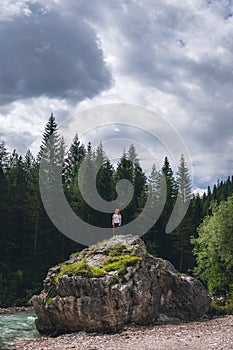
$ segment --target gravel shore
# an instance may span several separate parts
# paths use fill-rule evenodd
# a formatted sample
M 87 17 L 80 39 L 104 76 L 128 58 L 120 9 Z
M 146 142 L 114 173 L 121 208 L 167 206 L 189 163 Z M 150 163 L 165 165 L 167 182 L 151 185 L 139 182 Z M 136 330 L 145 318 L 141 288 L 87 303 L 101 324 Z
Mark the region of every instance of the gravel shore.
M 17 350 L 65 350 L 69 349 L 78 350 L 152 350 L 181 350 L 185 349 L 200 350 L 210 350 L 214 349 L 223 350 L 233 350 L 233 315 L 232 315 L 205 320 L 179 324 L 159 325 L 148 327 L 129 327 L 124 329 L 121 333 L 100 335 L 101 334 L 89 334 L 82 332 L 63 335 L 56 338 L 50 338 L 42 337 L 37 339 L 25 341 L 11 348 Z
M 0 308 L 0 314 L 9 314 L 19 312 L 29 311 L 33 311 L 33 310 L 32 306 L 21 306 L 19 307 L 12 307 L 4 308 Z

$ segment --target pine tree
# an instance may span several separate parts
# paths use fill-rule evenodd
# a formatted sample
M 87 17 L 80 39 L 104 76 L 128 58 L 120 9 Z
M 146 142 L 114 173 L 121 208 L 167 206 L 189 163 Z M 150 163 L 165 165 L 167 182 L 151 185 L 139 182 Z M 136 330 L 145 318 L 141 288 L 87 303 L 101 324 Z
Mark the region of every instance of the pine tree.
M 104 150 L 102 142 L 99 142 L 101 143 L 97 146 L 94 159 L 96 166 L 98 169 L 103 165 L 107 158 Z
M 107 157 L 104 151 L 102 143 L 100 143 L 96 150 L 95 157 L 95 166 L 97 167 L 98 171 L 96 179 L 96 184 L 97 190 L 102 198 L 108 201 L 114 200 L 112 199 L 115 198 L 114 173 L 114 169 L 111 163 Z
M 127 153 L 127 159 L 132 162 L 133 165 L 139 165 L 139 160 L 138 156 L 136 152 L 135 146 L 132 144 L 131 144 Z
M 153 164 L 150 175 L 148 178 L 148 197 L 150 198 L 151 202 L 151 210 L 150 215 L 154 217 L 155 217 L 156 213 L 157 196 L 158 196 L 157 189 L 159 174 L 157 170 L 156 171 L 156 166 L 157 165 Z M 151 253 L 156 256 L 157 254 L 158 249 L 158 245 L 155 225 L 146 233 L 145 238 L 146 243 L 148 251 Z
M 180 163 L 179 163 L 177 176 L 178 194 L 179 197 L 182 204 L 184 204 L 187 202 L 189 202 L 192 196 L 192 183 L 191 178 L 188 167 L 186 163 L 183 155 L 181 155 Z
M 41 182 L 43 185 L 43 193 L 47 193 L 46 200 L 51 207 L 54 206 L 53 199 L 53 195 L 59 187 L 58 182 L 60 182 L 60 176 L 62 175 L 64 152 L 64 143 L 63 139 L 59 136 L 58 131 L 57 124 L 54 116 L 52 112 L 45 127 L 39 153 L 37 158 L 40 163 L 40 170 Z
M 124 209 L 123 214 L 125 223 L 129 222 L 137 216 L 139 215 L 143 208 L 142 205 L 144 203 L 147 189 L 146 186 L 146 177 L 140 165 L 140 162 L 135 148 L 133 144 L 131 144 L 127 153 L 124 151 L 120 160 L 117 166 L 116 173 L 116 181 L 123 179 L 128 180 L 132 185 L 134 191 L 133 193 L 133 197 L 129 205 Z M 122 196 L 128 197 L 127 194 L 125 196 L 122 192 Z
M 24 166 L 27 182 L 28 191 L 25 196 L 26 198 L 26 204 L 25 209 L 27 221 L 27 249 L 24 253 L 25 259 L 25 269 L 30 279 L 34 282 L 38 281 L 36 275 L 36 271 L 40 268 L 37 254 L 38 250 L 38 242 L 40 239 L 39 235 L 39 231 L 42 230 L 42 224 L 46 215 L 44 209 L 41 199 L 39 188 L 39 163 L 35 159 L 29 150 L 26 154 L 24 161 Z M 28 267 L 28 261 L 30 259 L 31 263 Z
M 78 169 L 81 162 L 85 155 L 85 148 L 84 146 L 79 139 L 77 132 L 74 137 L 73 141 L 70 147 L 66 158 L 65 159 L 65 163 L 63 176 L 65 185 L 66 187 L 70 187 L 74 180 L 74 179 L 78 173 Z
M 134 171 L 133 164 L 128 158 L 127 160 L 127 155 L 124 151 L 123 153 L 120 160 L 117 165 L 115 176 L 115 183 L 116 183 L 121 180 L 124 179 L 128 180 L 131 184 L 133 187 L 133 173 Z M 121 207 L 121 213 L 124 219 L 124 223 L 128 223 L 133 217 L 133 213 L 130 207 L 130 205 L 129 205 L 122 211 Z M 120 198 L 124 199 L 129 197 L 130 187 L 122 189 L 119 193 L 118 192 Z M 124 206 L 125 208 L 125 204 L 124 202 L 119 206 Z
M 178 266 L 180 271 L 184 271 L 183 270 L 185 264 L 186 271 L 189 266 L 188 260 L 192 254 L 192 248 L 190 242 L 190 238 L 193 232 L 192 216 L 191 207 L 186 213 L 186 214 L 182 221 L 176 229 L 172 236 L 174 244 L 177 250 L 178 250 L 179 258 Z M 186 207 L 190 202 L 192 194 L 192 186 L 190 173 L 186 163 L 183 155 L 181 155 L 180 164 L 179 162 L 177 177 L 178 192 L 178 196 L 179 209 L 181 214 L 186 211 Z
M 174 174 L 169 162 L 168 157 L 165 157 L 164 164 L 162 168 L 162 173 L 164 176 L 166 180 L 167 190 L 167 198 L 166 203 L 165 210 L 169 211 L 169 215 L 170 214 L 175 202 L 177 194 L 177 184 L 175 180 Z
M 116 175 L 116 179 L 118 180 L 122 179 L 126 179 L 133 183 L 133 165 L 132 161 L 127 158 L 127 155 L 124 151 L 122 155 L 122 156 L 118 164 L 117 163 Z
M 29 181 L 33 167 L 36 165 L 36 161 L 33 155 L 29 149 L 26 153 L 24 160 L 23 159 L 25 173 L 26 177 L 26 181 Z
M 164 258 L 171 260 L 173 255 L 172 250 L 172 242 L 171 235 L 166 233 L 166 228 L 167 224 L 172 212 L 176 198 L 177 194 L 177 186 L 173 172 L 169 162 L 168 157 L 165 157 L 164 163 L 161 171 L 158 175 L 157 180 L 157 201 L 162 202 L 164 197 L 166 198 L 164 207 L 161 215 L 155 225 L 156 237 L 158 244 L 158 255 Z
M 90 189 L 91 185 L 95 180 L 95 174 L 94 153 L 92 147 L 91 142 L 88 143 L 86 154 L 82 161 L 82 166 L 79 170 L 74 180 L 73 193 L 74 193 L 72 201 L 72 206 L 79 217 L 80 216 L 85 222 L 92 223 L 93 217 L 92 212 L 93 212 L 92 208 L 92 204 L 94 200 L 94 194 Z
M 201 222 L 204 216 L 203 211 L 202 199 L 199 194 L 198 192 L 197 195 L 194 196 L 191 201 L 192 213 L 193 232 L 193 236 L 196 237 L 197 237 L 197 229 Z
M 100 143 L 97 148 L 95 154 L 95 159 L 94 163 L 98 171 L 96 178 L 96 185 L 97 191 L 100 197 L 102 197 L 106 201 L 111 201 L 116 198 L 115 186 L 114 179 L 114 170 L 113 166 L 107 157 L 104 151 L 102 143 Z M 111 222 L 109 214 L 101 211 L 101 208 L 98 208 L 99 212 L 95 213 L 95 217 L 96 221 L 95 222 L 97 226 L 106 227 L 111 226 Z
M 47 144 L 49 140 L 53 135 L 54 139 L 54 142 L 56 142 L 59 138 L 57 134 L 58 133 L 57 124 L 54 116 L 52 112 L 47 123 L 43 134 L 42 141 L 39 152 L 37 158 L 38 161 L 40 161 L 43 155 L 45 157 L 44 153 L 45 149 L 47 153 L 48 152 L 47 147 L 48 149 L 48 145 Z
M 6 169 L 8 165 L 9 159 L 9 154 L 7 150 L 6 145 L 4 141 L 1 141 L 0 144 L 0 171 L 5 172 Z
M 38 158 L 40 161 L 40 183 L 44 186 L 40 190 L 46 210 L 49 210 L 50 214 L 56 217 L 58 208 L 57 207 L 56 197 L 59 191 L 63 191 L 61 186 L 63 165 L 64 161 L 65 147 L 64 141 L 62 137 L 60 137 L 54 115 L 52 113 L 45 127 L 45 128 Z M 37 261 L 43 261 L 43 266 L 47 266 L 49 261 L 53 259 L 56 260 L 63 257 L 65 253 L 64 244 L 64 236 L 53 224 L 47 216 L 45 212 L 40 213 L 40 207 L 35 212 L 35 217 L 36 223 L 34 247 L 36 253 Z M 51 248 L 51 241 L 53 244 L 54 253 L 51 258 L 49 256 Z
M 147 180 L 146 176 L 138 162 L 134 164 L 134 175 L 133 180 L 134 192 L 131 209 L 135 214 L 136 210 L 138 213 L 139 207 L 141 211 L 144 208 L 140 207 L 140 203 L 143 197 L 144 199 L 147 188 L 146 187 L 146 180 Z
M 59 163 L 63 169 L 64 169 L 64 164 L 66 152 L 66 146 L 65 141 L 63 136 L 62 135 L 60 139 L 59 150 L 59 159 L 60 163 Z M 63 171 L 64 174 L 64 170 Z
M 133 205 L 131 206 L 131 210 L 134 212 L 139 212 L 141 208 L 139 210 L 139 197 L 140 199 L 145 197 L 146 188 L 146 184 L 147 178 L 140 165 L 140 161 L 136 152 L 135 145 L 131 144 L 127 153 L 127 159 L 131 162 L 132 166 L 132 170 L 133 176 L 132 182 L 134 187 Z
M 150 193 L 151 191 L 151 195 L 155 202 L 156 199 L 157 193 L 158 174 L 158 173 L 156 169 L 156 165 L 154 164 L 153 164 L 150 176 L 148 178 L 148 189 Z

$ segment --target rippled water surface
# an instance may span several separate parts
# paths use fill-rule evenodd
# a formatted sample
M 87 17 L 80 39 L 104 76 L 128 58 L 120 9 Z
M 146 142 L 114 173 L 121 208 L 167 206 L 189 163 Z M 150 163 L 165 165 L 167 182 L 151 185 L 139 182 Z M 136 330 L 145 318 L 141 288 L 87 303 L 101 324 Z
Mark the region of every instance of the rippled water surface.
M 39 334 L 35 327 L 35 317 L 34 313 L 30 312 L 16 312 L 18 313 L 6 314 L 0 314 L 0 349 L 8 348 L 7 346 L 22 338 L 27 338 L 38 337 Z

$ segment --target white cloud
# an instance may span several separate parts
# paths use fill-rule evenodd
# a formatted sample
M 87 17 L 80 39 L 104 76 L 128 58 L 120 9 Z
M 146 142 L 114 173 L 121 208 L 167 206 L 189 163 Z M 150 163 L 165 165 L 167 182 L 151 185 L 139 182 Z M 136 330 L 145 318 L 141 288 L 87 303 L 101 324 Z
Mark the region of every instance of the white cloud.
M 14 19 L 14 17 L 25 16 L 30 16 L 31 12 L 28 5 L 28 2 L 24 0 L 13 1 L 11 0 L 1 0 L 0 5 L 0 22 L 7 21 Z
M 195 195 L 199 194 L 201 197 L 204 195 L 205 192 L 207 195 L 207 189 L 201 188 L 194 188 L 193 193 Z

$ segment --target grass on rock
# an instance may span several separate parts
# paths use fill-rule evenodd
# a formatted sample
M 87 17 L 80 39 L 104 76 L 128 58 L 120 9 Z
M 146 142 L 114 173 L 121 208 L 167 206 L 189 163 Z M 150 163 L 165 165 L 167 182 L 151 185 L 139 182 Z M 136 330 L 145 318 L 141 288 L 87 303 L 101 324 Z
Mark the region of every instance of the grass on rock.
M 64 275 L 73 276 L 77 275 L 85 277 L 94 277 L 98 278 L 103 277 L 109 273 L 113 271 L 117 271 L 117 277 L 115 274 L 115 283 L 121 277 L 123 277 L 127 272 L 127 266 L 134 266 L 138 262 L 143 259 L 139 256 L 135 255 L 135 251 L 128 252 L 126 248 L 125 244 L 121 243 L 113 247 L 107 252 L 107 256 L 100 265 L 96 266 L 91 265 L 87 263 L 87 259 L 83 259 L 79 262 L 70 264 L 65 264 L 67 263 L 60 264 L 60 271 L 55 278 L 55 282 L 58 283 L 60 277 Z
M 104 277 L 102 276 L 106 275 L 106 271 L 103 268 L 90 265 L 89 266 L 84 258 L 81 262 L 61 266 L 61 269 L 59 273 L 55 278 L 55 282 L 58 282 L 59 278 L 63 276 L 64 275 L 72 276 L 74 275 L 78 275 L 86 277 Z

